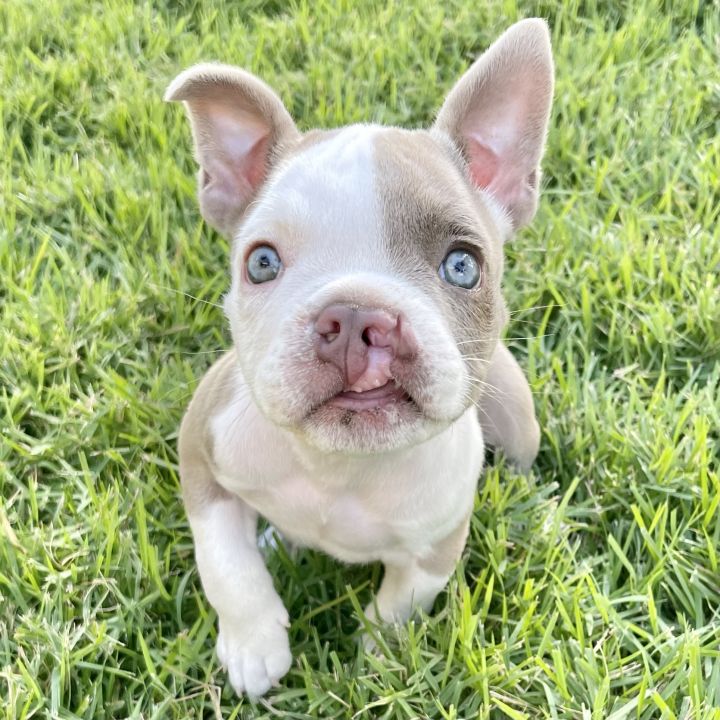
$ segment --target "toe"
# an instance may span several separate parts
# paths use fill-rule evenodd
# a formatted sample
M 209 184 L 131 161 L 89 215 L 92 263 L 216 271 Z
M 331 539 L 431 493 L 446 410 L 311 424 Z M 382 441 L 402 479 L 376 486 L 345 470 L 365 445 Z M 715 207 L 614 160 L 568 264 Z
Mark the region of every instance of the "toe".
M 227 670 L 228 664 L 228 655 L 223 633 L 219 633 L 217 641 L 216 649 L 216 653 L 221 666 Z
M 246 653 L 244 657 L 244 670 L 245 690 L 248 696 L 252 698 L 256 698 L 263 695 L 269 690 L 271 683 L 262 657 L 258 655 Z
M 276 652 L 268 656 L 265 661 L 266 672 L 271 682 L 275 683 L 287 673 L 292 663 L 292 656 L 288 648 L 283 650 Z
M 238 695 L 242 695 L 245 691 L 246 688 L 244 675 L 242 658 L 238 657 L 230 659 L 227 669 L 228 673 L 228 678 L 233 688 Z

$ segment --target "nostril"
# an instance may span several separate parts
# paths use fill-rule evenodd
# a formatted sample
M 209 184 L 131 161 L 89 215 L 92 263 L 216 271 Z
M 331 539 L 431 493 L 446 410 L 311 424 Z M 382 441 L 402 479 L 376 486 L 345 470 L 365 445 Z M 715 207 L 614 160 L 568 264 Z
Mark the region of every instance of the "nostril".
M 369 346 L 373 345 L 369 334 L 370 327 L 366 327 L 363 331 L 361 336 L 362 340 L 365 345 Z
M 333 321 L 327 331 L 323 333 L 323 336 L 327 342 L 331 342 L 335 340 L 339 335 L 341 330 L 341 326 L 339 322 Z
M 325 319 L 317 323 L 315 328 L 318 335 L 324 340 L 329 343 L 331 343 L 340 335 L 342 327 L 340 321 L 329 318 L 325 318 Z

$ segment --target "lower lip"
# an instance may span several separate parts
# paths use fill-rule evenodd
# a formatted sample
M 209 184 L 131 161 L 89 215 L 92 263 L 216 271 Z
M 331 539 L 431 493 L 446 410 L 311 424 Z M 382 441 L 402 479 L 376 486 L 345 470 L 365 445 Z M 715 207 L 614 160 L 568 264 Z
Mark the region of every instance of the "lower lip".
M 393 383 L 387 383 L 385 386 L 359 393 L 353 392 L 342 392 L 328 400 L 327 404 L 331 406 L 357 411 L 378 409 L 383 408 L 410 400 L 404 390 Z

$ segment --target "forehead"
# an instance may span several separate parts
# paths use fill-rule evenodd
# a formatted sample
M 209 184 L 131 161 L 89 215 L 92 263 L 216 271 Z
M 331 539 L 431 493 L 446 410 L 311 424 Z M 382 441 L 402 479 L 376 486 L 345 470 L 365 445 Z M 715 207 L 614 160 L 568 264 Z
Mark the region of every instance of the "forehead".
M 262 193 L 250 209 L 241 229 L 242 236 L 268 233 L 293 240 L 311 240 L 315 242 L 356 243 L 362 238 L 366 243 L 379 235 L 378 213 L 375 191 L 375 176 L 373 139 L 376 129 L 370 126 L 351 126 L 341 130 L 324 133 L 314 132 L 303 137 L 298 145 L 290 149 L 272 174 Z
M 292 149 L 272 175 L 262 195 L 246 218 L 242 234 L 267 233 L 326 245 L 352 255 L 373 250 L 384 255 L 395 250 L 430 252 L 450 234 L 459 234 L 458 227 L 484 244 L 492 225 L 483 206 L 464 179 L 461 165 L 451 149 L 426 131 L 411 131 L 368 125 L 354 125 L 339 130 L 310 132 Z
M 376 138 L 376 155 L 378 198 L 382 208 L 385 235 L 389 243 L 395 246 L 420 244 L 427 253 L 439 248 L 445 249 L 450 238 L 465 239 L 486 249 L 498 242 L 498 219 L 494 218 L 492 208 L 483 195 L 469 185 L 461 157 L 447 139 L 426 131 L 408 131 L 396 129 L 388 129 Z

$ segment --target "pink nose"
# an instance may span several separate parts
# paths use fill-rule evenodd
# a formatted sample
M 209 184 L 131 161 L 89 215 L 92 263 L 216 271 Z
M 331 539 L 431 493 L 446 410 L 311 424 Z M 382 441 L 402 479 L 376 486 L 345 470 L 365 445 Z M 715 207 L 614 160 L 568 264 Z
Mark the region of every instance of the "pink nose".
M 353 387 L 360 383 L 359 388 L 364 389 L 364 383 L 377 386 L 390 379 L 389 363 L 396 358 L 407 358 L 416 351 L 416 342 L 406 320 L 401 316 L 377 309 L 365 309 L 343 304 L 333 304 L 321 311 L 315 323 L 317 356 L 320 360 L 335 365 L 343 373 L 348 387 Z

